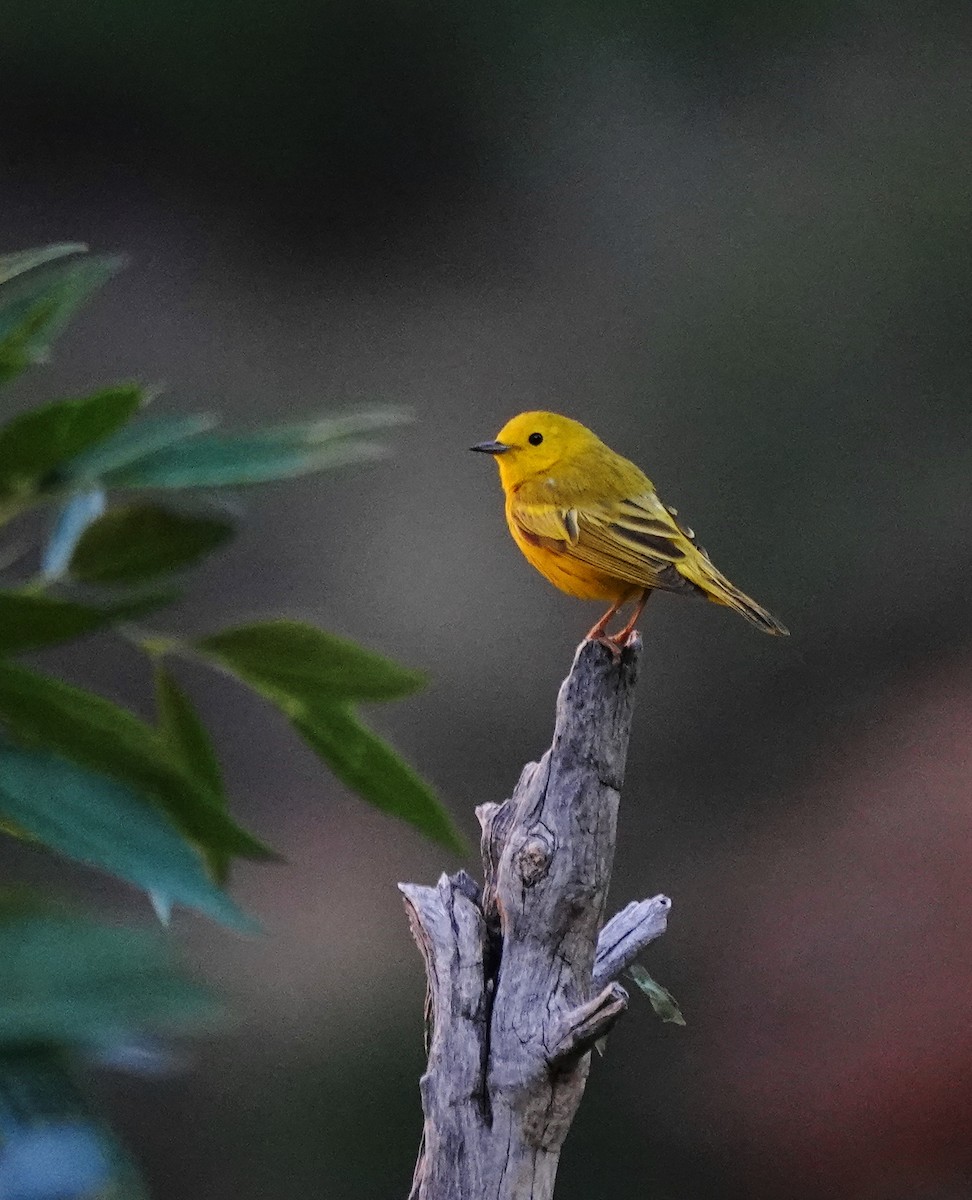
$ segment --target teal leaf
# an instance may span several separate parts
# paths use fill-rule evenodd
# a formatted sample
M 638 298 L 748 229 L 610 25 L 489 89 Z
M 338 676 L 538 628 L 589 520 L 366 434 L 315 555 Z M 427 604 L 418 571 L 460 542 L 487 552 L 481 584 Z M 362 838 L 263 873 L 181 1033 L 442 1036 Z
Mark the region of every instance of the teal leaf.
M 423 686 L 426 678 L 419 672 L 405 668 L 348 640 L 294 620 L 276 619 L 229 629 L 200 639 L 193 644 L 196 651 L 226 668 L 256 690 L 295 715 L 326 700 L 391 700 L 412 694 Z
M 0 656 L 41 649 L 88 634 L 121 621 L 135 619 L 159 608 L 173 599 L 172 592 L 129 599 L 109 606 L 87 605 L 25 590 L 21 591 L 0 591 Z
M 107 499 L 106 494 L 101 488 L 75 493 L 60 510 L 53 531 L 43 552 L 41 570 L 42 577 L 48 581 L 60 579 L 66 571 L 77 544 L 86 528 L 105 512 Z
M 32 1043 L 57 1043 L 83 1047 L 117 1041 L 119 1035 L 145 1029 L 165 1031 L 211 1023 L 217 1011 L 210 993 L 182 976 L 176 968 L 164 936 L 157 930 L 104 926 L 72 913 L 10 917 L 0 923 L 0 957 L 5 969 L 0 974 L 0 1043 L 26 1046 Z
M 295 729 L 344 784 L 377 808 L 412 825 L 428 837 L 458 853 L 466 853 L 466 847 L 432 788 L 380 738 L 361 723 L 347 705 L 332 704 L 291 717 Z
M 305 474 L 343 465 L 385 457 L 386 448 L 366 438 L 373 432 L 408 419 L 400 410 L 383 410 L 274 427 L 248 434 L 204 434 L 161 449 L 102 476 L 107 486 L 123 488 L 192 488 L 254 484 Z
M 21 496 L 36 492 L 58 465 L 108 436 L 128 421 L 138 409 L 143 394 L 136 386 L 119 386 L 81 398 L 64 400 L 22 413 L 0 428 L 0 496 Z
M 79 540 L 70 564 L 71 575 L 83 582 L 93 584 L 134 584 L 186 567 L 225 543 L 234 534 L 233 526 L 225 521 L 176 512 L 156 505 L 141 504 L 111 509 L 87 527 Z
M 157 731 L 125 709 L 97 695 L 6 661 L 0 661 L 0 722 L 22 747 L 48 749 L 95 773 L 105 775 L 156 799 L 174 824 L 208 854 L 270 859 L 276 855 L 233 821 L 219 802 L 172 758 Z
M 668 991 L 654 980 L 641 964 L 633 963 L 628 969 L 629 976 L 647 997 L 655 1013 L 664 1022 L 684 1026 L 686 1023 L 677 1003 Z
M 73 859 L 104 870 L 165 900 L 195 909 L 231 927 L 241 929 L 254 928 L 230 898 L 208 877 L 202 858 L 151 800 L 108 778 L 91 773 L 58 756 L 46 752 L 30 751 L 0 743 L 0 817 L 47 847 Z
M 142 458 L 171 447 L 211 428 L 215 423 L 214 418 L 206 415 L 191 415 L 186 417 L 170 416 L 149 416 L 139 419 L 117 431 L 108 438 L 61 465 L 57 472 L 58 479 L 64 484 L 94 483 L 110 472 L 119 470 Z
M 0 255 L 0 285 L 37 267 L 60 258 L 87 252 L 88 247 L 81 243 L 63 243 L 4 255 Z
M 15 270 L 19 277 L 0 285 L 0 383 L 10 380 L 32 364 L 46 361 L 50 345 L 66 326 L 77 309 L 124 264 L 117 258 L 87 258 L 60 263 L 52 263 L 24 274 Z

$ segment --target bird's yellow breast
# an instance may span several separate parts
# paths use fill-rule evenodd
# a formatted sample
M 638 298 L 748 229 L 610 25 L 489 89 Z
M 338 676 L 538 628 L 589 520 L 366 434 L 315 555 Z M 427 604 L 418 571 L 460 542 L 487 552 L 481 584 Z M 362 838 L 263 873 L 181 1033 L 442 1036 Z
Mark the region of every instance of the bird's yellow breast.
M 535 538 L 525 534 L 513 518 L 507 507 L 507 521 L 511 535 L 528 562 L 554 585 L 564 592 L 579 599 L 605 601 L 614 603 L 623 601 L 640 591 L 629 582 L 621 580 L 599 571 L 571 555 L 567 546 L 562 549 L 550 543 L 548 539 Z

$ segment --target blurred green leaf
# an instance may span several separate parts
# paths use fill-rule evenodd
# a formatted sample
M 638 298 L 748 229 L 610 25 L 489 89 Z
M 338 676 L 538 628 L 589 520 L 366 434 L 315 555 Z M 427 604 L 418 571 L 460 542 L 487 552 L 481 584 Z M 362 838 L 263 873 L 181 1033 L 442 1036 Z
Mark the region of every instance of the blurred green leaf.
M 168 752 L 158 732 L 125 709 L 97 695 L 8 662 L 0 661 L 0 720 L 23 747 L 49 749 L 94 772 L 107 775 L 157 799 L 180 830 L 218 860 L 225 854 L 261 860 L 275 857 L 272 851 L 233 821 L 217 800 L 176 762 Z
M 134 584 L 188 566 L 226 542 L 234 534 L 234 527 L 228 522 L 176 512 L 156 505 L 142 504 L 112 509 L 89 525 L 79 539 L 70 563 L 70 573 L 83 582 L 94 584 Z
M 32 271 L 0 286 L 0 383 L 7 382 L 31 365 L 46 360 L 49 347 L 84 301 L 122 267 L 122 260 L 114 258 L 92 258 L 51 265 Z
M 640 964 L 634 962 L 628 969 L 629 976 L 648 998 L 655 1013 L 665 1022 L 684 1026 L 686 1023 L 676 1001 L 666 989 L 656 982 Z
M 0 428 L 0 496 L 18 496 L 35 492 L 59 464 L 110 435 L 134 415 L 142 400 L 141 388 L 130 385 L 111 388 L 85 397 L 64 400 L 22 413 Z
M 162 663 L 156 662 L 154 670 L 157 708 L 161 735 L 172 756 L 192 775 L 208 788 L 214 797 L 225 801 L 222 772 L 209 734 L 188 697 L 178 686 L 172 676 Z
M 399 410 L 383 410 L 274 427 L 248 434 L 202 434 L 150 454 L 102 476 L 106 486 L 126 488 L 190 488 L 252 484 L 296 476 L 328 468 L 385 457 L 385 448 L 363 436 L 409 419 Z
M 87 252 L 88 247 L 80 243 L 63 243 L 0 256 L 0 285 L 17 276 L 56 259 L 68 256 Z
M 360 723 L 348 705 L 333 704 L 299 715 L 289 714 L 295 728 L 316 753 L 325 760 L 339 779 L 365 799 L 380 809 L 412 825 L 427 836 L 459 854 L 467 852 L 464 843 L 431 787 L 380 738 Z
M 9 655 L 43 648 L 87 634 L 120 621 L 136 619 L 172 601 L 176 595 L 170 592 L 128 599 L 109 606 L 93 606 L 56 598 L 44 594 L 19 591 L 0 591 L 0 655 Z
M 58 479 L 70 484 L 98 482 L 106 473 L 125 467 L 138 460 L 175 445 L 211 428 L 215 423 L 214 418 L 206 415 L 192 415 L 187 417 L 167 416 L 150 416 L 142 418 L 118 430 L 108 438 L 61 465 L 57 471 Z
M 295 620 L 275 619 L 226 630 L 198 640 L 193 644 L 198 653 L 215 660 L 294 716 L 326 700 L 390 700 L 410 695 L 425 685 L 423 674 L 403 667 L 348 640 Z
M 194 908 L 231 927 L 243 930 L 254 927 L 225 892 L 210 881 L 201 859 L 153 801 L 108 778 L 91 773 L 58 756 L 45 752 L 23 750 L 0 743 L 0 816 L 53 850 L 111 873 L 168 901 Z
M 0 973 L 0 1042 L 19 1044 L 50 1042 L 84 1046 L 118 1038 L 119 1032 L 149 1029 L 169 1030 L 210 1021 L 216 1011 L 209 992 L 182 977 L 176 970 L 164 937 L 156 931 L 102 926 L 70 913 L 16 916 L 9 910 L 0 924 L 0 960 L 5 968 Z
M 432 789 L 385 743 L 357 720 L 347 700 L 392 700 L 412 693 L 424 684 L 423 676 L 349 642 L 302 623 L 288 620 L 275 620 L 232 629 L 199 640 L 192 646 L 198 653 L 227 669 L 280 709 L 312 748 L 329 764 L 336 775 L 367 801 L 404 820 L 447 847 L 464 852 L 464 845 Z
M 156 660 L 154 671 L 157 708 L 160 734 L 172 758 L 209 793 L 213 801 L 226 808 L 227 802 L 221 769 L 213 744 L 205 727 L 188 697 L 179 687 L 161 662 Z M 209 865 L 217 882 L 224 884 L 228 876 L 231 859 L 229 854 L 211 849 L 208 854 Z M 163 923 L 167 923 L 165 898 L 152 895 L 152 899 Z

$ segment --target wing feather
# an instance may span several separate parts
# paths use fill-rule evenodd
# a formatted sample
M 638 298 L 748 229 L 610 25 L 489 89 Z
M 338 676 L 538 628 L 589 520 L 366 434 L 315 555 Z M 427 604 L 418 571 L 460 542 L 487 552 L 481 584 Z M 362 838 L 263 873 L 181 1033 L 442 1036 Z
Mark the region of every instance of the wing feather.
M 607 574 L 642 587 L 678 591 L 694 589 L 694 585 L 677 571 L 676 565 L 694 548 L 684 532 L 654 493 L 644 494 L 606 505 L 587 504 L 568 509 L 546 504 L 512 503 L 510 512 L 517 525 L 527 538 L 556 549 Z
M 586 564 L 601 573 L 643 588 L 700 594 L 715 602 L 732 608 L 769 634 L 784 635 L 788 632 L 778 620 L 732 584 L 713 564 L 704 550 L 696 544 L 694 531 L 676 521 L 677 511 L 665 506 L 643 476 L 647 489 L 623 499 L 600 502 L 587 495 L 575 496 L 572 508 L 543 503 L 530 503 L 512 497 L 508 502 L 508 516 L 527 540 L 547 547 Z

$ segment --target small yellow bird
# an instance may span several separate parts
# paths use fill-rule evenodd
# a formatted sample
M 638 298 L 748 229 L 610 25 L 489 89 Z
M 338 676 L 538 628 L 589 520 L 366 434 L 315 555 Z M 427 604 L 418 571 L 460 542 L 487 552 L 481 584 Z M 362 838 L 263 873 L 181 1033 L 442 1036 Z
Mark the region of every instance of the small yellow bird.
M 634 629 L 652 589 L 704 596 L 715 603 L 733 608 L 769 635 L 787 635 L 788 629 L 721 575 L 697 542 L 693 531 L 676 520 L 677 510 L 662 504 L 651 482 L 637 466 L 613 451 L 583 424 L 555 413 L 525 412 L 509 420 L 494 440 L 472 446 L 471 450 L 495 455 L 506 500 L 506 517 L 512 537 L 528 561 L 559 589 L 580 599 L 608 601 L 611 606 L 586 636 L 621 647 Z M 606 637 L 608 622 L 628 601 L 636 604 L 631 619 L 616 635 Z

